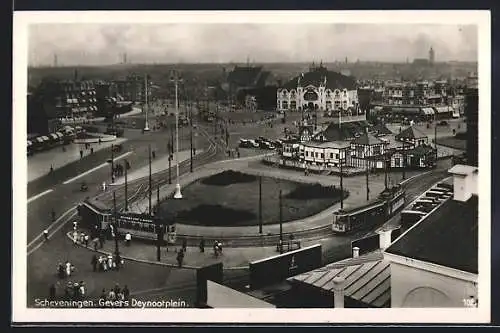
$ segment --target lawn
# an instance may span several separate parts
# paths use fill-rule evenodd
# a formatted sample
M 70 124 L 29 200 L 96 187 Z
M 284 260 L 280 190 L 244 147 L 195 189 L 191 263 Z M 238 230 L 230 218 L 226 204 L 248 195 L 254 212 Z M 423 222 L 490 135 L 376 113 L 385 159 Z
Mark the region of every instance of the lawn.
M 466 140 L 460 139 L 453 136 L 448 136 L 450 137 L 446 137 L 438 138 L 437 143 L 440 145 L 452 148 L 461 150 L 465 150 L 466 148 Z
M 183 200 L 165 200 L 161 206 L 161 211 L 169 210 L 177 216 L 179 223 L 194 225 L 217 226 L 242 226 L 257 225 L 259 221 L 259 177 L 229 170 L 197 181 L 183 188 Z M 268 177 L 262 177 L 262 210 L 263 224 L 279 223 L 279 190 L 282 189 L 282 204 L 283 222 L 288 222 L 316 214 L 326 209 L 340 200 L 340 189 L 332 187 L 324 187 L 318 184 L 306 184 L 285 180 L 279 180 Z

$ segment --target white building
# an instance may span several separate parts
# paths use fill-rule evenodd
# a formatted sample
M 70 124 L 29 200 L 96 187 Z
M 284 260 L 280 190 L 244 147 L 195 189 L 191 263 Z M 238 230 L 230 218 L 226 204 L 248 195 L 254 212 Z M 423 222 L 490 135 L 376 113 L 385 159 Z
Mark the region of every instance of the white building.
M 453 197 L 446 200 L 404 233 L 387 248 L 384 254 L 384 259 L 390 262 L 391 270 L 391 304 L 392 308 L 407 307 L 415 308 L 428 307 L 467 307 L 476 306 L 478 301 L 478 208 L 477 185 L 477 168 L 464 165 L 456 165 L 448 171 L 453 175 Z
M 353 115 L 359 113 L 359 106 L 356 82 L 352 77 L 343 75 L 339 73 L 330 71 L 322 65 L 315 67 L 314 63 L 309 72 L 300 75 L 292 79 L 277 90 L 277 110 L 302 110 L 306 109 L 310 110 L 331 111 L 329 110 L 338 111 L 342 110 L 345 115 Z

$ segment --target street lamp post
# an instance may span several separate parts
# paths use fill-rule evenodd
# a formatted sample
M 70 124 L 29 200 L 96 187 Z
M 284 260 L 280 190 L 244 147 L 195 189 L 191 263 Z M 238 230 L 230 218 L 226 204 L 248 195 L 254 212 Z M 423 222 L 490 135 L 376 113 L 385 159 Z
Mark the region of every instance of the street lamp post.
M 124 165 L 124 170 L 125 188 L 125 210 L 127 213 L 128 209 L 128 180 L 127 176 L 128 162 L 129 161 L 125 160 Z
M 179 82 L 182 82 L 182 79 L 180 79 L 177 71 L 174 71 L 174 75 L 172 79 L 171 79 L 175 84 L 175 100 L 176 106 L 175 104 L 176 114 L 176 157 L 175 155 L 176 161 L 176 169 L 177 177 L 176 190 L 174 196 L 175 199 L 181 199 L 182 197 L 179 176 L 179 123 L 178 125 L 179 117 L 178 92 L 178 86 Z
M 342 148 L 339 152 L 340 168 L 340 188 L 341 192 L 340 203 L 340 209 L 342 210 L 344 206 L 344 200 L 343 177 L 343 165 L 342 150 L 343 152 Z M 344 153 L 345 155 L 345 152 Z
M 259 176 L 259 234 L 262 234 L 263 230 L 263 225 L 262 206 L 262 176 Z
M 282 255 L 283 251 L 283 218 L 282 195 L 282 191 L 280 188 L 279 193 L 279 218 L 280 226 L 279 245 L 279 250 Z
M 115 171 L 114 166 L 114 144 L 112 144 L 111 147 L 111 182 L 114 183 L 114 178 L 115 180 L 114 171 Z
M 148 116 L 148 108 L 149 110 L 148 103 L 148 82 L 147 75 L 145 75 L 145 102 L 144 106 L 145 110 L 145 122 L 144 131 L 149 131 Z
M 193 170 L 193 130 L 192 111 L 192 105 L 190 105 L 189 111 L 189 115 L 190 133 L 190 171 L 192 174 Z
M 115 254 L 116 266 L 118 270 L 120 263 L 120 256 L 118 239 L 119 235 L 117 226 L 118 226 L 117 220 L 117 216 L 116 199 L 115 191 L 113 191 L 113 223 L 115 247 Z

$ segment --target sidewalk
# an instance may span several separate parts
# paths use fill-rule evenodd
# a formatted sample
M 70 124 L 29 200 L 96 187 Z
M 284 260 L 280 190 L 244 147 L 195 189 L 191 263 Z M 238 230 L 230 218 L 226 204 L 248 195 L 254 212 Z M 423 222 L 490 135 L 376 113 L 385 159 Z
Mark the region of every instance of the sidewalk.
M 48 174 L 51 164 L 55 170 L 73 162 L 80 160 L 80 150 L 83 150 L 84 154 L 84 158 L 90 154 L 90 148 L 86 150 L 84 144 L 76 144 L 72 143 L 72 144 L 65 146 L 66 151 L 62 152 L 62 147 L 54 148 L 48 151 L 38 152 L 32 156 L 27 158 L 28 164 L 28 182 L 32 181 Z M 94 149 L 94 152 L 110 147 L 114 144 L 119 144 L 124 142 L 128 139 L 123 138 L 119 138 L 111 142 L 106 142 L 91 144 L 90 147 Z
M 223 254 L 216 258 L 213 251 L 212 244 L 205 244 L 205 245 L 205 252 L 201 253 L 199 247 L 187 247 L 187 251 L 184 258 L 182 267 L 192 269 L 216 263 L 222 262 L 225 269 L 243 269 L 248 268 L 250 262 L 267 258 L 279 254 L 275 246 L 269 247 L 244 247 L 232 248 L 223 246 Z M 120 255 L 126 260 L 130 260 L 154 264 L 178 267 L 177 259 L 177 252 L 182 248 L 178 245 L 161 248 L 161 261 L 157 262 L 157 249 L 155 244 L 132 240 L 130 246 L 126 246 L 124 241 L 119 241 L 119 247 Z M 347 237 L 332 237 L 321 240 L 303 241 L 300 247 L 305 247 L 321 243 L 322 247 L 323 256 L 331 256 L 331 251 L 339 252 L 339 248 L 344 247 L 350 243 L 351 239 Z M 102 248 L 96 251 L 105 254 L 113 254 L 115 250 L 115 242 L 107 239 Z M 93 251 L 93 245 L 90 243 L 88 249 Z M 71 238 L 70 233 L 67 237 Z M 79 243 L 80 247 L 84 245 Z
M 154 174 L 168 169 L 168 155 L 159 158 L 153 159 L 151 165 L 152 174 Z M 127 174 L 127 181 L 132 181 L 149 175 L 149 164 L 142 167 Z M 179 151 L 179 163 L 190 159 L 190 150 Z M 108 185 L 121 185 L 125 183 L 125 177 L 118 177 L 115 182 Z M 174 158 L 171 165 L 173 170 L 172 169 L 172 173 L 173 179 L 175 176 L 175 171 L 176 155 L 174 152 Z M 197 150 L 196 153 L 199 154 L 203 152 L 203 150 Z

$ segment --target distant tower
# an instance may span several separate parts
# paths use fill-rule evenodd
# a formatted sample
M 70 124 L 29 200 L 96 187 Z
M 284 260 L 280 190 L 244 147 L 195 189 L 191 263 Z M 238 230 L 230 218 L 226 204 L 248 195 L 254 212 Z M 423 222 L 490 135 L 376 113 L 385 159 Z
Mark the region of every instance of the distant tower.
M 123 63 L 126 64 L 127 64 L 127 55 L 126 51 L 123 55 Z
M 57 54 L 54 54 L 53 65 L 53 67 L 58 67 L 58 59 Z
M 435 57 L 435 53 L 432 47 L 431 47 L 429 51 L 429 63 L 432 64 L 434 63 Z
M 346 56 L 345 58 L 345 62 L 347 65 L 348 61 L 348 58 Z

